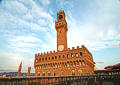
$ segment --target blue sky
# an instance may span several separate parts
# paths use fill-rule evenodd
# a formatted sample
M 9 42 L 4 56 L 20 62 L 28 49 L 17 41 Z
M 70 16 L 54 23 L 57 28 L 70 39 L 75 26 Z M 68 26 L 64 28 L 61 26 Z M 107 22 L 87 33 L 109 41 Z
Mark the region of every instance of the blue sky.
M 80 46 L 84 44 L 90 51 L 93 54 L 94 60 L 96 63 L 96 68 L 98 69 L 102 69 L 106 66 L 111 65 L 118 63 L 120 63 L 120 1 L 118 0 L 0 0 L 0 71 L 17 71 L 19 65 L 22 60 L 23 64 L 23 67 L 22 72 L 26 72 L 28 66 L 32 66 L 32 72 L 34 72 L 34 66 L 33 68 L 34 58 L 34 54 L 40 52 L 44 52 L 56 50 L 56 39 L 55 22 L 57 14 L 56 14 L 61 8 L 65 11 L 66 15 L 66 19 L 68 24 L 68 34 L 67 32 L 68 46 L 69 48 Z

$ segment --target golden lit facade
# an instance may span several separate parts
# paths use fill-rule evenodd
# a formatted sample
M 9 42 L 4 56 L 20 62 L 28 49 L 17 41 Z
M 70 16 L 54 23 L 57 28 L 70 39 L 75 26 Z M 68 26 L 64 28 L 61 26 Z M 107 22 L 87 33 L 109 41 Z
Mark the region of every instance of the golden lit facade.
M 81 49 L 78 45 L 76 48 L 74 47 L 71 48 L 73 49 L 67 48 L 67 23 L 65 18 L 65 14 L 63 10 L 61 10 L 61 11 L 57 13 L 57 21 L 55 21 L 55 26 L 57 33 L 57 52 L 53 51 L 48 52 L 40 53 L 35 54 L 34 66 L 35 68 L 35 75 L 38 76 L 60 76 L 77 75 L 92 74 L 94 71 L 94 66 L 93 57 L 92 55 L 84 45 L 81 46 Z

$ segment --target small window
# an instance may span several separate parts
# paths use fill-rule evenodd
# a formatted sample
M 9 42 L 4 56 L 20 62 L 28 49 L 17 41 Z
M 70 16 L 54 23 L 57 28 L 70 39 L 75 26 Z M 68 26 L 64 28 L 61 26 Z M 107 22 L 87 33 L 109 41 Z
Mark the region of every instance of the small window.
M 38 76 L 40 76 L 40 73 L 38 73 Z
M 51 58 L 54 59 L 54 57 Z
M 36 59 L 36 62 L 38 62 L 38 59 Z
M 43 72 L 43 76 L 45 76 L 45 72 Z
M 44 61 L 44 58 L 41 59 Z
M 59 60 L 61 57 L 62 56 L 59 56 Z
M 69 54 L 67 54 L 67 58 L 69 58 Z
M 75 75 L 75 71 L 73 69 L 72 71 L 72 75 Z
M 63 55 L 63 58 L 65 58 L 65 55 Z
M 61 74 L 63 77 L 64 73 L 64 72 L 62 72 Z
M 71 53 L 71 57 L 73 57 L 73 53 Z
M 82 72 L 82 71 L 80 69 L 78 72 L 80 76 Z
M 47 56 L 46 59 L 47 61 Z
M 54 72 L 53 76 L 56 76 L 56 73 Z
M 55 59 L 57 59 L 57 56 L 55 56 Z
M 75 56 L 78 57 L 78 53 L 76 53 Z
M 52 73 L 48 72 L 48 76 L 51 76 L 51 74 Z
M 81 51 L 80 54 L 81 57 L 83 55 Z
M 39 60 L 40 63 L 41 59 L 41 57 Z
M 50 61 L 50 56 L 49 59 Z

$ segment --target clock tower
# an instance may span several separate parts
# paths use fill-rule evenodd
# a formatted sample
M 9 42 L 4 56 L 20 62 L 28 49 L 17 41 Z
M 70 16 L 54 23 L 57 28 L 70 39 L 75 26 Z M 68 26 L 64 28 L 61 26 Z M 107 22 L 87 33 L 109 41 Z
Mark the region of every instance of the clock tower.
M 67 26 L 67 22 L 66 22 L 64 10 L 59 10 L 61 11 L 57 13 L 57 21 L 55 21 L 55 26 L 57 33 L 57 51 L 60 51 L 67 50 L 67 29 L 68 31 Z

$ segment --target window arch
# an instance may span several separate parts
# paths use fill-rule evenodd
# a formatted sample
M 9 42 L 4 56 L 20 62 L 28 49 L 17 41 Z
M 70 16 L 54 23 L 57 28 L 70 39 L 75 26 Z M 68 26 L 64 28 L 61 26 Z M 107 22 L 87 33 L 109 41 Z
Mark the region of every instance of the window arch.
M 51 76 L 51 74 L 52 73 L 48 72 L 48 76 Z
M 36 59 L 36 64 L 38 61 L 38 59 Z
M 83 70 L 78 70 L 78 74 L 81 75 L 82 71 Z
M 45 76 L 45 72 L 43 72 L 43 76 Z
M 76 53 L 75 56 L 78 57 L 78 53 Z
M 72 75 L 75 75 L 75 71 L 73 69 L 72 71 Z
M 56 76 L 56 73 L 54 71 L 53 76 Z
M 61 72 L 61 75 L 64 76 L 64 72 Z
M 73 57 L 73 53 L 71 53 L 71 57 Z
M 37 75 L 40 76 L 40 72 L 39 71 Z
M 69 58 L 69 54 L 67 54 L 67 58 Z
M 84 53 L 80 52 L 80 56 L 84 55 L 82 54 Z

